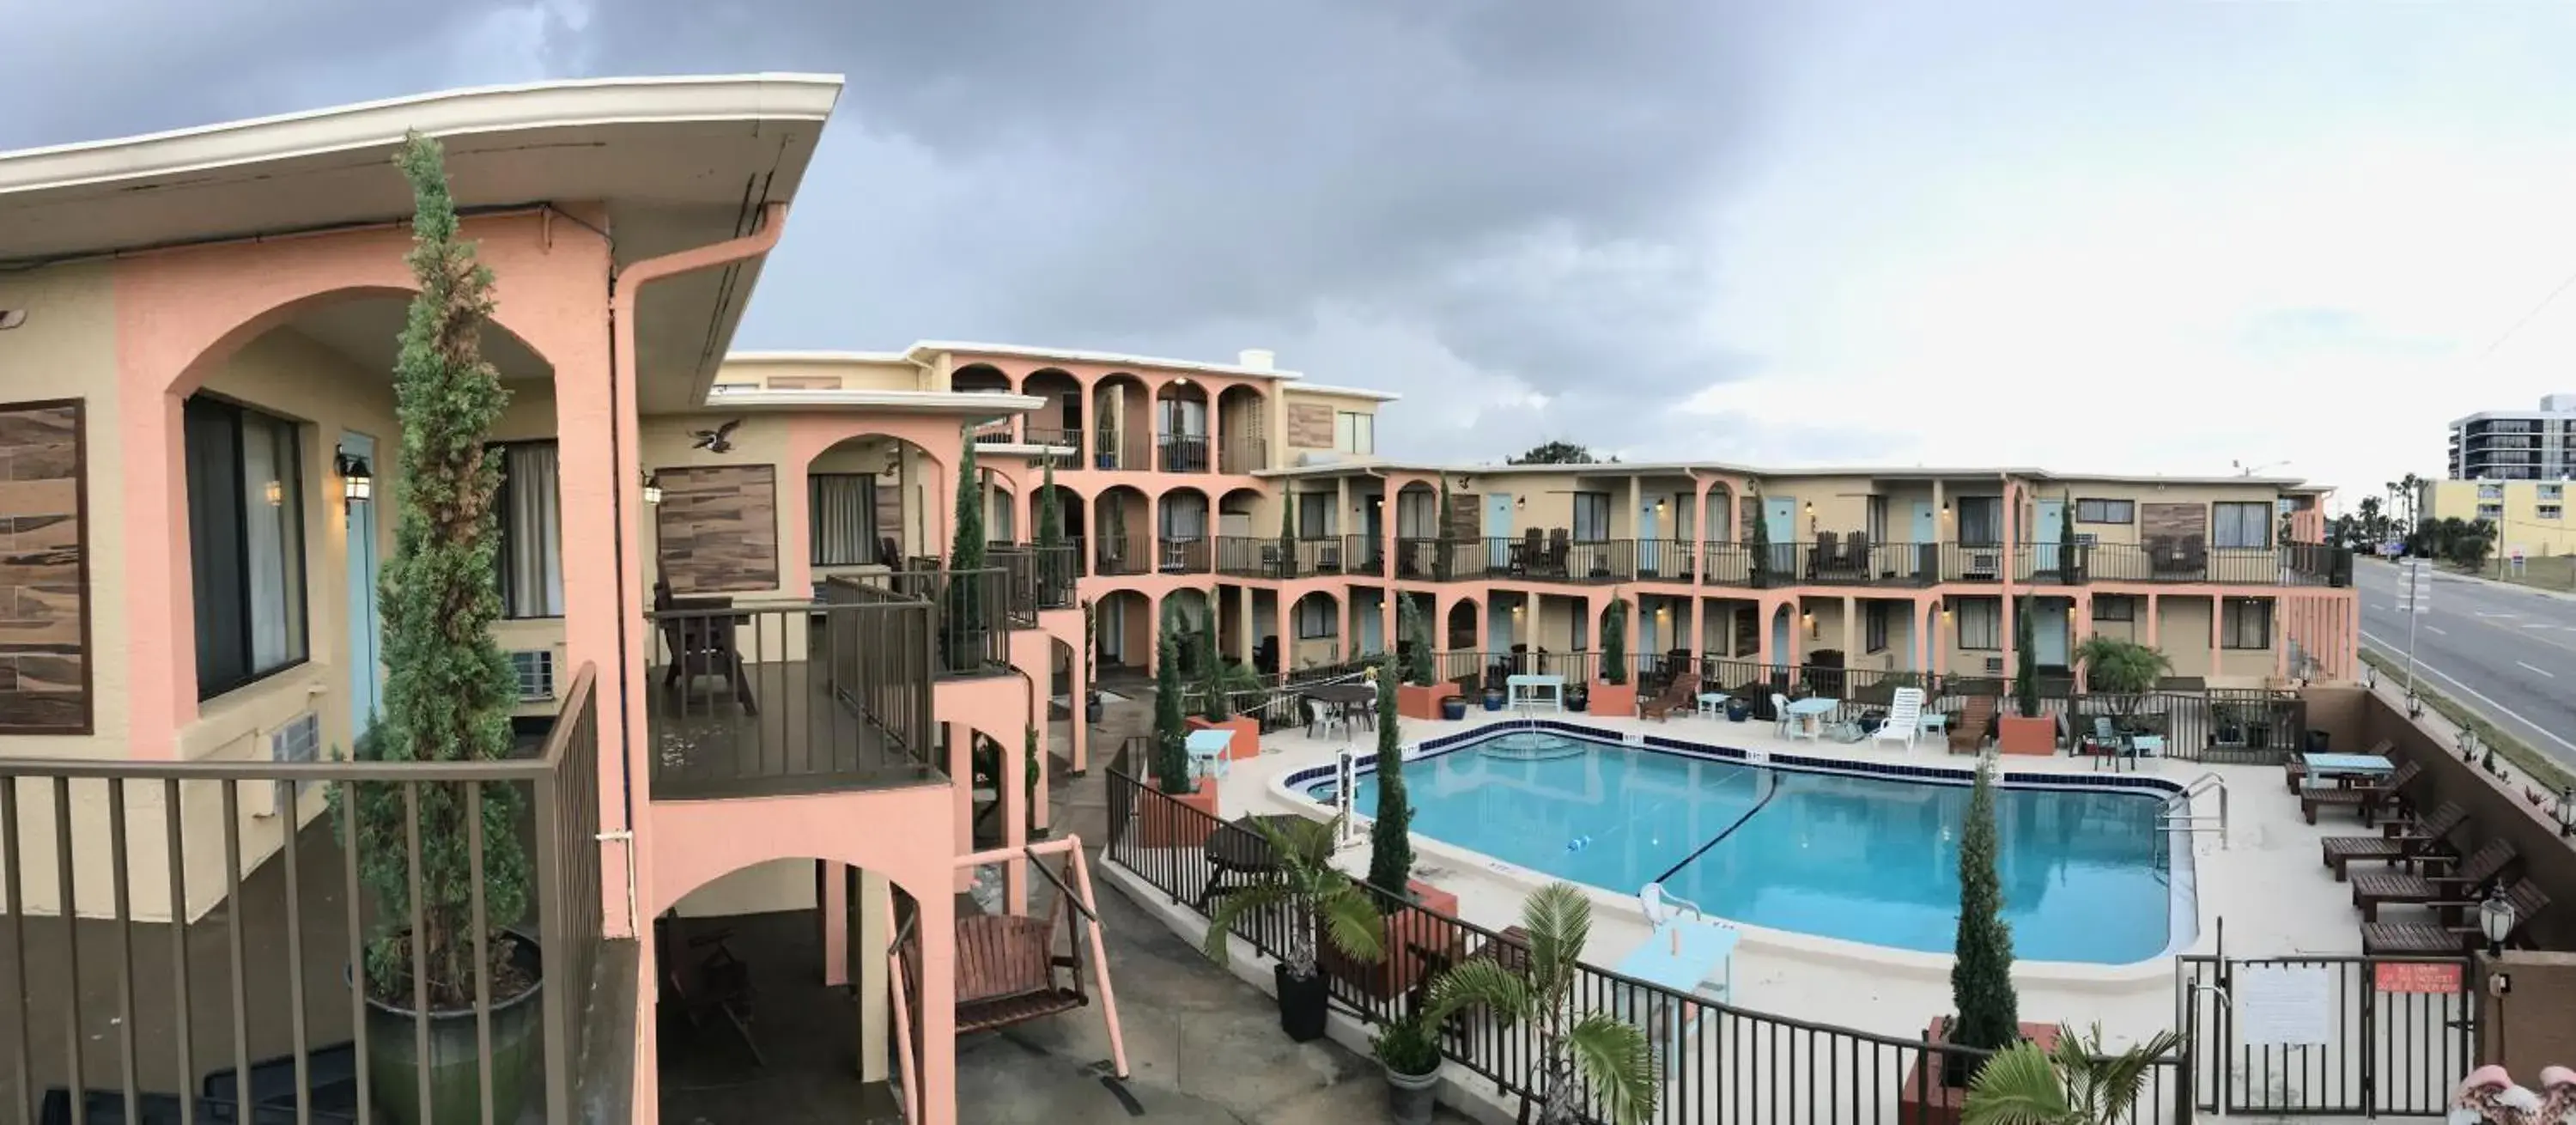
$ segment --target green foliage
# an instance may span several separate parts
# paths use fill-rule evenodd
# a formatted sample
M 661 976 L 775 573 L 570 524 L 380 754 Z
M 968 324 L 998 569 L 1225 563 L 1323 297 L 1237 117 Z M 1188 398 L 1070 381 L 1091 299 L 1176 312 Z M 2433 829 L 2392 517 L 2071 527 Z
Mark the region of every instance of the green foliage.
M 2107 1052 L 2098 1023 L 2084 1036 L 2062 1027 L 2054 1052 L 2043 1051 L 2034 1043 L 2019 1042 L 1990 1058 L 1973 1079 L 1962 1114 L 1962 1125 L 2107 1125 L 2130 1120 L 2132 1108 L 2153 1075 L 2158 1060 L 2178 1048 L 2181 1038 L 2169 1030 L 2115 1055 Z
M 1405 895 L 1414 857 L 1410 841 L 1411 812 L 1402 763 L 1395 679 L 1391 676 L 1378 676 L 1372 671 L 1377 698 L 1376 804 L 1370 829 L 1371 855 L 1367 882 L 1382 890 Z
M 1995 823 L 1994 766 L 1991 757 L 1980 759 L 1961 833 L 1959 863 L 1960 902 L 1952 982 L 1956 1018 L 1947 1040 L 1964 1046 L 1998 1050 L 2019 1040 L 2017 996 L 2010 975 L 2013 956 L 2010 928 L 2001 916 L 2004 902 L 1996 867 L 1997 839 Z
M 1373 1050 L 1379 1061 L 1393 1073 L 1406 1076 L 1419 1076 L 1434 1073 L 1442 1063 L 1439 1046 L 1431 1024 L 1420 1012 L 1408 1015 L 1400 1015 L 1389 1021 L 1373 1042 Z
M 1511 465 L 1584 464 L 1617 463 L 1615 455 L 1605 460 L 1596 457 L 1584 446 L 1559 440 L 1552 440 L 1531 449 L 1522 455 L 1507 459 L 1506 463 Z
M 492 276 L 460 233 L 438 141 L 413 133 L 397 160 L 415 195 L 414 246 L 406 258 L 418 288 L 402 331 L 394 379 L 400 441 L 396 545 L 379 581 L 387 677 L 383 714 L 354 749 L 359 760 L 395 762 L 494 761 L 510 756 L 515 679 L 490 630 L 501 609 L 496 584 L 495 494 L 500 475 L 484 439 L 509 399 L 493 368 L 479 353 L 480 333 L 493 307 Z M 352 807 L 337 808 L 380 918 L 397 929 L 371 938 L 364 967 L 372 995 L 407 1004 L 412 994 L 410 815 L 405 788 L 417 794 L 421 926 L 417 935 L 432 1008 L 449 1011 L 472 1004 L 475 978 L 473 897 L 479 890 L 468 849 L 472 799 L 463 784 L 361 784 Z M 523 794 L 514 784 L 480 786 L 481 892 L 492 968 L 510 963 L 505 929 L 519 921 L 527 909 L 529 869 L 517 830 Z
M 1761 493 L 1757 489 L 1749 492 L 1747 499 L 1752 520 L 1747 536 L 1750 584 L 1756 589 L 1767 586 L 1772 553 Z
M 1330 863 L 1342 821 L 1339 817 L 1329 823 L 1298 818 L 1290 821 L 1257 820 L 1252 823 L 1279 862 L 1248 886 L 1232 889 L 1216 900 L 1202 949 L 1221 965 L 1229 960 L 1228 936 L 1241 920 L 1284 908 L 1293 919 L 1282 959 L 1291 976 L 1310 980 L 1318 973 L 1318 927 L 1338 951 L 1359 961 L 1376 962 L 1383 954 L 1383 923 L 1371 895 Z M 1218 831 L 1242 831 L 1239 827 L 1225 826 Z
M 1399 636 L 1408 643 L 1409 652 L 1404 661 L 1403 681 L 1417 686 L 1429 686 L 1435 681 L 1430 632 L 1425 616 L 1416 599 L 1399 595 L 1390 596 L 1398 596 Z
M 1645 1033 L 1601 1007 L 1576 1002 L 1576 978 L 1591 923 L 1589 900 L 1571 883 L 1553 882 L 1531 893 L 1523 903 L 1523 927 L 1530 936 L 1529 966 L 1525 973 L 1506 968 L 1495 959 L 1471 959 L 1458 963 L 1434 981 L 1424 1019 L 1436 1029 L 1463 1008 L 1484 1008 L 1499 1026 L 1529 1028 L 1538 1040 L 1527 1081 L 1540 1102 L 1539 1125 L 1571 1125 L 1588 1117 L 1618 1125 L 1636 1125 L 1652 1118 L 1660 1086 Z
M 1068 553 L 1062 525 L 1062 515 L 1054 477 L 1054 458 L 1048 458 L 1043 465 L 1041 486 L 1036 499 L 1038 506 L 1036 537 L 1038 577 L 1043 591 L 1043 605 L 1060 608 L 1063 604 L 1058 593 L 1074 582 L 1074 564 Z
M 2132 695 L 2152 691 L 2172 669 L 2170 659 L 2158 649 L 2128 639 L 2105 636 L 2097 633 L 2077 646 L 2071 656 L 2084 667 L 2087 686 L 2091 691 Z
M 1229 679 L 1226 666 L 1219 658 L 1215 624 L 1212 620 L 1206 627 L 1194 631 L 1199 682 L 1204 696 L 1201 717 L 1210 722 L 1221 723 L 1232 718 Z
M 962 426 L 959 465 L 955 483 L 954 530 L 949 559 L 949 574 L 943 609 L 945 619 L 938 631 L 947 667 L 952 670 L 972 669 L 983 657 L 983 632 L 989 626 L 984 574 L 987 556 L 983 493 L 971 426 Z
M 2041 714 L 2036 678 L 2034 601 L 2031 595 L 2025 594 L 2019 597 L 2015 608 L 2014 643 L 2016 654 L 2013 688 L 2019 714 L 2026 717 L 2037 717 Z
M 1435 518 L 1435 546 L 1434 573 L 1437 580 L 1449 580 L 1452 571 L 1454 533 L 1449 479 L 1444 474 L 1440 481 Z
M 2061 500 L 2058 535 L 2057 560 L 2061 583 L 2068 585 L 2076 585 L 2080 576 L 2078 557 L 2080 551 L 2075 528 L 2075 500 L 2070 496 L 2063 496 Z
M 1625 685 L 1628 680 L 1626 634 L 1629 603 L 1625 598 L 1614 598 L 1608 605 L 1601 627 L 1603 669 L 1602 680 L 1611 685 Z
M 1097 608 L 1093 600 L 1085 597 L 1080 603 L 1084 621 L 1084 646 L 1082 656 L 1084 664 L 1084 682 L 1087 692 L 1097 692 L 1096 661 Z
M 1279 577 L 1294 576 L 1297 572 L 1297 562 L 1295 521 L 1295 495 L 1292 489 L 1282 489 L 1282 512 L 1277 549 L 1279 556 L 1277 570 Z
M 1189 771 L 1185 740 L 1186 734 L 1181 696 L 1179 624 L 1176 619 L 1176 607 L 1167 602 L 1158 630 L 1156 668 L 1156 691 L 1152 771 L 1158 785 L 1164 792 L 1177 795 L 1193 792 L 1196 784 Z

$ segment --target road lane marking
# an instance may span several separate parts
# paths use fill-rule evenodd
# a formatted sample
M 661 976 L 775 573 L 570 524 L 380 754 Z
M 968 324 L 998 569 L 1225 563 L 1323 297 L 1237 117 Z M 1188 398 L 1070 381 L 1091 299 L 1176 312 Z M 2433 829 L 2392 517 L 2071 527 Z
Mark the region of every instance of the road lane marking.
M 2423 626 L 2424 630 L 2438 635 L 2447 635 L 2446 631 L 2434 626 Z
M 2542 675 L 2549 678 L 2555 678 L 2554 673 L 2548 671 L 2529 664 L 2525 662 L 2516 661 L 2517 665 L 2531 671 Z
M 2549 623 L 2543 622 L 2528 622 L 2521 626 L 2526 629 L 2545 629 L 2553 627 Z
M 2369 608 L 2375 612 L 2386 612 L 2387 606 L 2373 603 Z
M 2418 670 L 2442 680 L 2483 704 L 2494 713 L 2507 717 L 2531 731 L 2572 752 L 2576 752 L 2575 743 L 2505 707 L 2453 677 L 2418 659 L 2414 664 Z M 2364 640 L 2401 659 L 2404 655 L 2403 651 L 2364 630 L 2361 635 Z
M 2503 618 L 2510 619 L 2518 616 L 2518 614 L 2507 612 L 2493 612 L 2479 611 L 2473 615 L 2481 619 L 2495 618 Z

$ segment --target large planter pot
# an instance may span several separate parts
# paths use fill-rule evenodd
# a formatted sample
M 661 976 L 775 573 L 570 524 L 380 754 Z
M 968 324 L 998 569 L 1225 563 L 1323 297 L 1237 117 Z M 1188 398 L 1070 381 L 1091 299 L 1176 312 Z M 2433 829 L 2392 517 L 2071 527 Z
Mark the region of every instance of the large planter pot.
M 481 1121 L 482 1076 L 489 1074 L 495 1120 L 515 1120 L 542 1056 L 541 1004 L 541 956 L 533 938 L 512 934 L 512 962 L 531 981 L 513 997 L 494 997 L 490 1011 L 490 1052 L 487 1059 L 478 1041 L 478 1021 L 474 1010 L 429 1013 L 426 1023 L 426 1070 L 422 1069 L 423 1041 L 413 1008 L 366 997 L 367 1049 L 365 1060 L 373 1104 L 389 1118 L 404 1125 L 467 1125 Z M 429 1117 L 421 1117 L 421 1091 L 429 1091 Z
M 1453 695 L 1440 701 L 1440 718 L 1449 721 L 1463 721 L 1467 712 L 1467 703 L 1464 698 Z
M 2017 755 L 2046 756 L 2055 754 L 2057 723 L 2053 717 L 2045 716 L 2032 717 L 2006 715 L 1997 717 L 1997 744 L 1999 753 Z
M 1575 713 L 1584 713 L 1588 711 L 1589 701 L 1588 695 L 1581 693 L 1573 693 L 1567 695 L 1564 700 L 1564 706 L 1567 711 Z
M 1398 712 L 1400 717 L 1427 721 L 1443 717 L 1444 702 L 1457 696 L 1458 690 L 1455 684 L 1442 683 L 1427 686 L 1406 684 L 1398 686 L 1397 693 Z
M 1097 696 L 1092 696 L 1087 701 L 1085 707 L 1085 718 L 1088 725 L 1098 726 L 1105 720 L 1105 703 Z
M 1728 721 L 1734 723 L 1741 723 L 1746 722 L 1751 712 L 1750 706 L 1744 700 L 1731 698 L 1725 702 L 1725 713 Z
M 1141 846 L 1151 848 L 1171 847 L 1200 848 L 1219 825 L 1216 787 L 1212 783 L 1202 785 L 1190 794 L 1169 795 L 1168 801 L 1145 797 L 1139 829 Z
M 1498 712 L 1503 709 L 1505 701 L 1505 693 L 1498 689 L 1487 688 L 1481 695 L 1483 709 L 1488 712 Z
M 1447 948 L 1447 940 L 1455 935 L 1454 927 L 1442 921 L 1442 917 L 1455 918 L 1460 910 L 1457 895 L 1421 881 L 1408 879 L 1405 892 L 1413 905 L 1389 907 L 1382 932 L 1384 956 L 1371 963 L 1349 957 L 1327 942 L 1319 952 L 1319 967 L 1324 975 L 1343 981 L 1353 989 L 1376 999 L 1391 1000 L 1410 994 L 1442 965 L 1426 956 L 1424 951 Z
M 1612 684 L 1605 681 L 1592 683 L 1589 688 L 1591 713 L 1612 717 L 1635 717 L 1637 712 L 1636 689 L 1633 684 Z
M 1973 1071 L 1973 1059 L 1936 1051 L 1923 1052 L 1909 1068 L 1898 1094 L 1898 1125 L 1958 1125 L 1966 1098 L 1965 1085 L 1971 1075 L 1954 1071 Z M 2046 1051 L 2054 1051 L 2059 1032 L 2058 1026 L 2023 1021 L 2018 1026 L 2022 1038 L 2036 1044 Z M 1923 1035 L 1927 1042 L 1936 1045 L 1945 1043 L 1950 1017 L 1936 1017 Z M 1933 1068 L 1932 1073 L 1924 1073 L 1927 1066 Z
M 1321 971 L 1308 978 L 1291 977 L 1285 964 L 1274 965 L 1274 978 L 1279 1007 L 1281 1029 L 1295 1042 L 1311 1042 L 1325 1035 L 1329 996 L 1329 981 Z
M 1389 1119 L 1397 1125 L 1428 1125 L 1433 1120 L 1439 1076 L 1437 1068 L 1427 1074 L 1409 1075 L 1387 1068 L 1385 1072 L 1389 1087 Z
M 1189 730 L 1223 729 L 1232 732 L 1226 757 L 1237 760 L 1258 757 L 1260 752 L 1258 719 L 1247 716 L 1236 716 L 1223 721 L 1211 721 L 1193 716 L 1184 721 Z

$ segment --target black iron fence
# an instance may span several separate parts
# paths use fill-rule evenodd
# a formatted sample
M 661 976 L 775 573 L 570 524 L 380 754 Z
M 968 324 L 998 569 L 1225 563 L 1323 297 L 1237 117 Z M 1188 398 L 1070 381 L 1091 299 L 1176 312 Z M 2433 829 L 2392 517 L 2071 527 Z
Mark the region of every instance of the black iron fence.
M 1386 549 L 1382 537 L 1362 535 L 1345 535 L 1342 557 L 1346 573 L 1357 576 L 1383 577 L 1385 573 Z
M 592 667 L 582 666 L 536 757 L 471 762 L 81 761 L 0 758 L 0 907 L 15 1001 L 0 1028 L 0 1050 L 15 1061 L 0 1083 L 13 1120 L 339 1122 L 381 1120 L 575 1121 L 587 1057 L 583 1021 L 591 1004 L 633 1004 L 612 973 L 593 980 L 603 946 L 598 724 Z M 458 959 L 459 978 L 432 970 L 430 943 L 396 939 L 424 926 L 423 889 L 470 952 Z M 438 1080 L 392 1089 L 366 1060 L 385 1055 L 430 1069 L 432 1043 L 443 1044 Z M 408 886 L 410 905 L 378 895 L 385 886 Z M 524 886 L 524 901 L 495 889 Z
M 1172 473 L 1205 473 L 1211 470 L 1209 438 L 1202 434 L 1178 434 L 1166 433 L 1158 436 L 1157 443 L 1159 457 L 1158 464 L 1161 471 Z
M 1202 574 L 1212 571 L 1214 540 L 1201 536 L 1182 537 L 1164 536 L 1155 541 L 1156 572 L 1167 574 Z
M 1708 994 L 1683 992 L 1582 963 L 1573 968 L 1568 1002 L 1577 1013 L 1612 1012 L 1645 1030 L 1658 1062 L 1659 1094 L 1652 1121 L 1677 1125 L 1837 1125 L 1948 1119 L 1917 1108 L 1944 1102 L 1943 1055 L 1958 1054 L 1981 1060 L 1989 1053 L 1750 1011 Z M 1320 960 L 1335 1008 L 1371 1025 L 1420 1010 L 1431 982 L 1449 967 L 1469 958 L 1526 959 L 1527 945 L 1494 931 L 1379 891 L 1387 956 L 1371 965 L 1326 950 Z M 1205 919 L 1221 877 L 1209 854 L 1265 846 L 1243 837 L 1249 829 L 1211 817 L 1136 780 L 1124 753 L 1109 771 L 1108 859 Z M 1443 1057 L 1510 1096 L 1530 1098 L 1543 1046 L 1534 1030 L 1470 1011 L 1439 1029 Z M 2143 1124 L 2191 1121 L 2189 1052 L 2159 1058 L 2125 1123 Z M 1278 958 L 1299 920 L 1282 910 L 1244 915 L 1234 933 L 1263 957 Z
M 2457 1082 L 2479 1063 L 2475 964 L 2467 957 L 2417 958 L 2311 955 L 2262 959 L 2178 958 L 2178 1022 L 2190 1030 L 2194 1047 L 2192 1102 L 2200 1109 L 2230 1117 L 2440 1116 L 2448 1111 Z M 2296 996 L 2310 1008 L 2317 1025 L 2299 1030 L 2296 1042 L 2279 1042 L 2278 1029 L 2250 1027 L 2239 1015 L 2256 991 Z
M 1146 574 L 1154 569 L 1150 537 L 1130 534 L 1097 536 L 1093 538 L 1093 573 L 1102 576 L 1128 576 Z

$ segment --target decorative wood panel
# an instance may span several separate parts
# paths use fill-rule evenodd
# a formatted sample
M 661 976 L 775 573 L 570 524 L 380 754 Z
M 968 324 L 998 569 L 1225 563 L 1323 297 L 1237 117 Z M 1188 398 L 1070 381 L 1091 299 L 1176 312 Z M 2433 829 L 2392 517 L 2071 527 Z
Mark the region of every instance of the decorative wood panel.
M 79 401 L 53 401 L 0 406 L 0 733 L 90 733 L 92 720 L 86 557 L 84 419 Z
M 2198 537 L 2205 539 L 2208 525 L 2207 505 L 2191 503 L 2143 503 L 2139 505 L 2141 539 L 2163 536 L 2179 538 Z
M 658 509 L 660 571 L 675 595 L 768 591 L 779 584 L 774 468 L 764 465 L 661 469 L 656 472 L 664 497 Z
M 1450 510 L 1448 514 L 1449 535 L 1459 539 L 1480 537 L 1486 533 L 1482 528 L 1483 502 L 1480 494 L 1453 492 L 1450 497 Z
M 1335 412 L 1329 404 L 1303 403 L 1289 403 L 1286 415 L 1287 443 L 1291 448 L 1330 449 L 1336 446 Z

